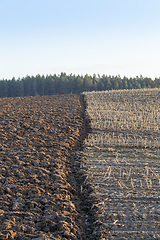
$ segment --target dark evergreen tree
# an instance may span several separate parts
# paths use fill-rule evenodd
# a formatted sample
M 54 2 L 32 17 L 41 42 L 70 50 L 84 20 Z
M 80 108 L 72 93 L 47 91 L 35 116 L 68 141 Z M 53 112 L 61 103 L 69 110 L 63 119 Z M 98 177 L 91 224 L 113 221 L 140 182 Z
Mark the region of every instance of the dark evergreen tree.
M 141 75 L 134 78 L 129 78 L 125 77 L 121 78 L 120 75 L 116 76 L 109 76 L 103 74 L 101 78 L 100 75 L 95 76 L 97 75 L 89 76 L 87 73 L 84 77 L 79 75 L 77 76 L 71 74 L 67 75 L 68 74 L 62 72 L 60 75 L 50 75 L 45 77 L 44 75 L 28 76 L 24 77 L 26 78 L 18 79 L 13 78 L 10 80 L 0 80 L 0 97 L 12 97 L 27 96 L 44 95 L 61 94 L 65 94 L 74 93 L 78 94 L 84 91 L 102 90 L 121 89 L 132 89 L 147 88 L 151 88 L 160 87 L 160 78 L 155 78 L 155 80 L 145 77 L 145 78 Z

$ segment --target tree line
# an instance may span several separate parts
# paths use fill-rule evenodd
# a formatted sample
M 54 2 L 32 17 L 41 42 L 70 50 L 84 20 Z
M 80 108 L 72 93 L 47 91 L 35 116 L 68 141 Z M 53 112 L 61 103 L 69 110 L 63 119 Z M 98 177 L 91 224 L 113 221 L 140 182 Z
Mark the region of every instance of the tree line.
M 100 91 L 105 90 L 126 89 L 130 89 L 151 88 L 160 88 L 160 78 L 156 78 L 153 80 L 150 78 L 139 76 L 141 77 L 129 78 L 125 77 L 121 78 L 118 74 L 118 76 L 96 75 L 90 76 L 87 73 L 85 76 L 75 75 L 71 75 L 73 74 L 68 75 L 62 72 L 60 75 L 49 75 L 45 76 L 43 75 L 29 76 L 19 79 L 12 78 L 11 80 L 5 80 L 7 79 L 0 80 L 0 98 L 5 97 L 16 97 L 42 95 L 68 94 L 78 94 L 85 91 Z

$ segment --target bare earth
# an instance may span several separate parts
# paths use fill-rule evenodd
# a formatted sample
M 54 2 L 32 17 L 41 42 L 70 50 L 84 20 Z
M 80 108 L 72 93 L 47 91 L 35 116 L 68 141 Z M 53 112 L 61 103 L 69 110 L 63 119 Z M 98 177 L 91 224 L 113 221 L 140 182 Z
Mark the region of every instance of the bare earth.
M 24 239 L 28 240 L 67 239 L 86 239 L 86 213 L 85 204 L 88 204 L 81 191 L 81 183 L 76 172 L 79 165 L 78 160 L 76 161 L 73 151 L 78 149 L 85 136 L 84 118 L 83 113 L 84 110 L 81 103 L 81 97 L 77 95 L 62 95 L 56 96 L 13 98 L 0 99 L 0 202 L 0 239 Z

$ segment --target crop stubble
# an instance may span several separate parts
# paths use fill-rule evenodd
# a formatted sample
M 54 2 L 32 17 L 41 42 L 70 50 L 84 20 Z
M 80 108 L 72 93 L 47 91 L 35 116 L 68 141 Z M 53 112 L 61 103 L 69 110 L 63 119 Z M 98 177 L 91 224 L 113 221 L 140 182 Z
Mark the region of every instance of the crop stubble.
M 92 92 L 84 93 L 87 103 L 87 111 L 91 120 L 92 131 L 85 141 L 85 146 L 86 162 L 83 164 L 90 169 L 90 174 L 93 179 L 93 183 L 95 191 L 93 195 L 97 196 L 101 199 L 97 205 L 98 209 L 98 220 L 101 225 L 101 239 L 160 239 L 160 154 L 160 89 L 145 89 L 143 90 L 136 90 L 96 92 Z
M 24 239 L 28 240 L 67 239 L 86 239 L 85 226 L 86 217 L 82 208 L 86 208 L 83 202 L 83 194 L 80 177 L 77 181 L 78 173 L 76 173 L 80 163 L 75 160 L 74 150 L 80 146 L 85 136 L 84 110 L 81 97 L 77 95 L 61 95 L 59 96 L 43 96 L 16 98 L 6 98 L 0 99 L 0 202 L 0 239 Z M 89 188 L 84 190 L 87 192 Z

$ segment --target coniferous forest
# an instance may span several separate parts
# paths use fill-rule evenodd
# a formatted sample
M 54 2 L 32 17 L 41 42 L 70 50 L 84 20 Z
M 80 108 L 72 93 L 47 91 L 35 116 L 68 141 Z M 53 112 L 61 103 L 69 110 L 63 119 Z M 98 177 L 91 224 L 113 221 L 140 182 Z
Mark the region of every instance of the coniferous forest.
M 71 75 L 73 74 L 68 75 L 62 72 L 60 75 L 49 75 L 45 76 L 43 75 L 29 76 L 19 79 L 12 78 L 11 80 L 5 80 L 7 79 L 0 80 L 0 97 L 16 97 L 42 95 L 68 94 L 71 94 L 69 93 L 78 94 L 84 91 L 93 91 L 93 90 L 97 91 L 119 89 L 130 89 L 151 88 L 160 88 L 160 78 L 156 78 L 153 80 L 150 78 L 139 76 L 141 77 L 129 78 L 125 77 L 121 78 L 120 76 L 109 76 L 105 75 L 99 76 L 96 75 L 90 76 L 86 74 L 85 76 L 75 75 Z

